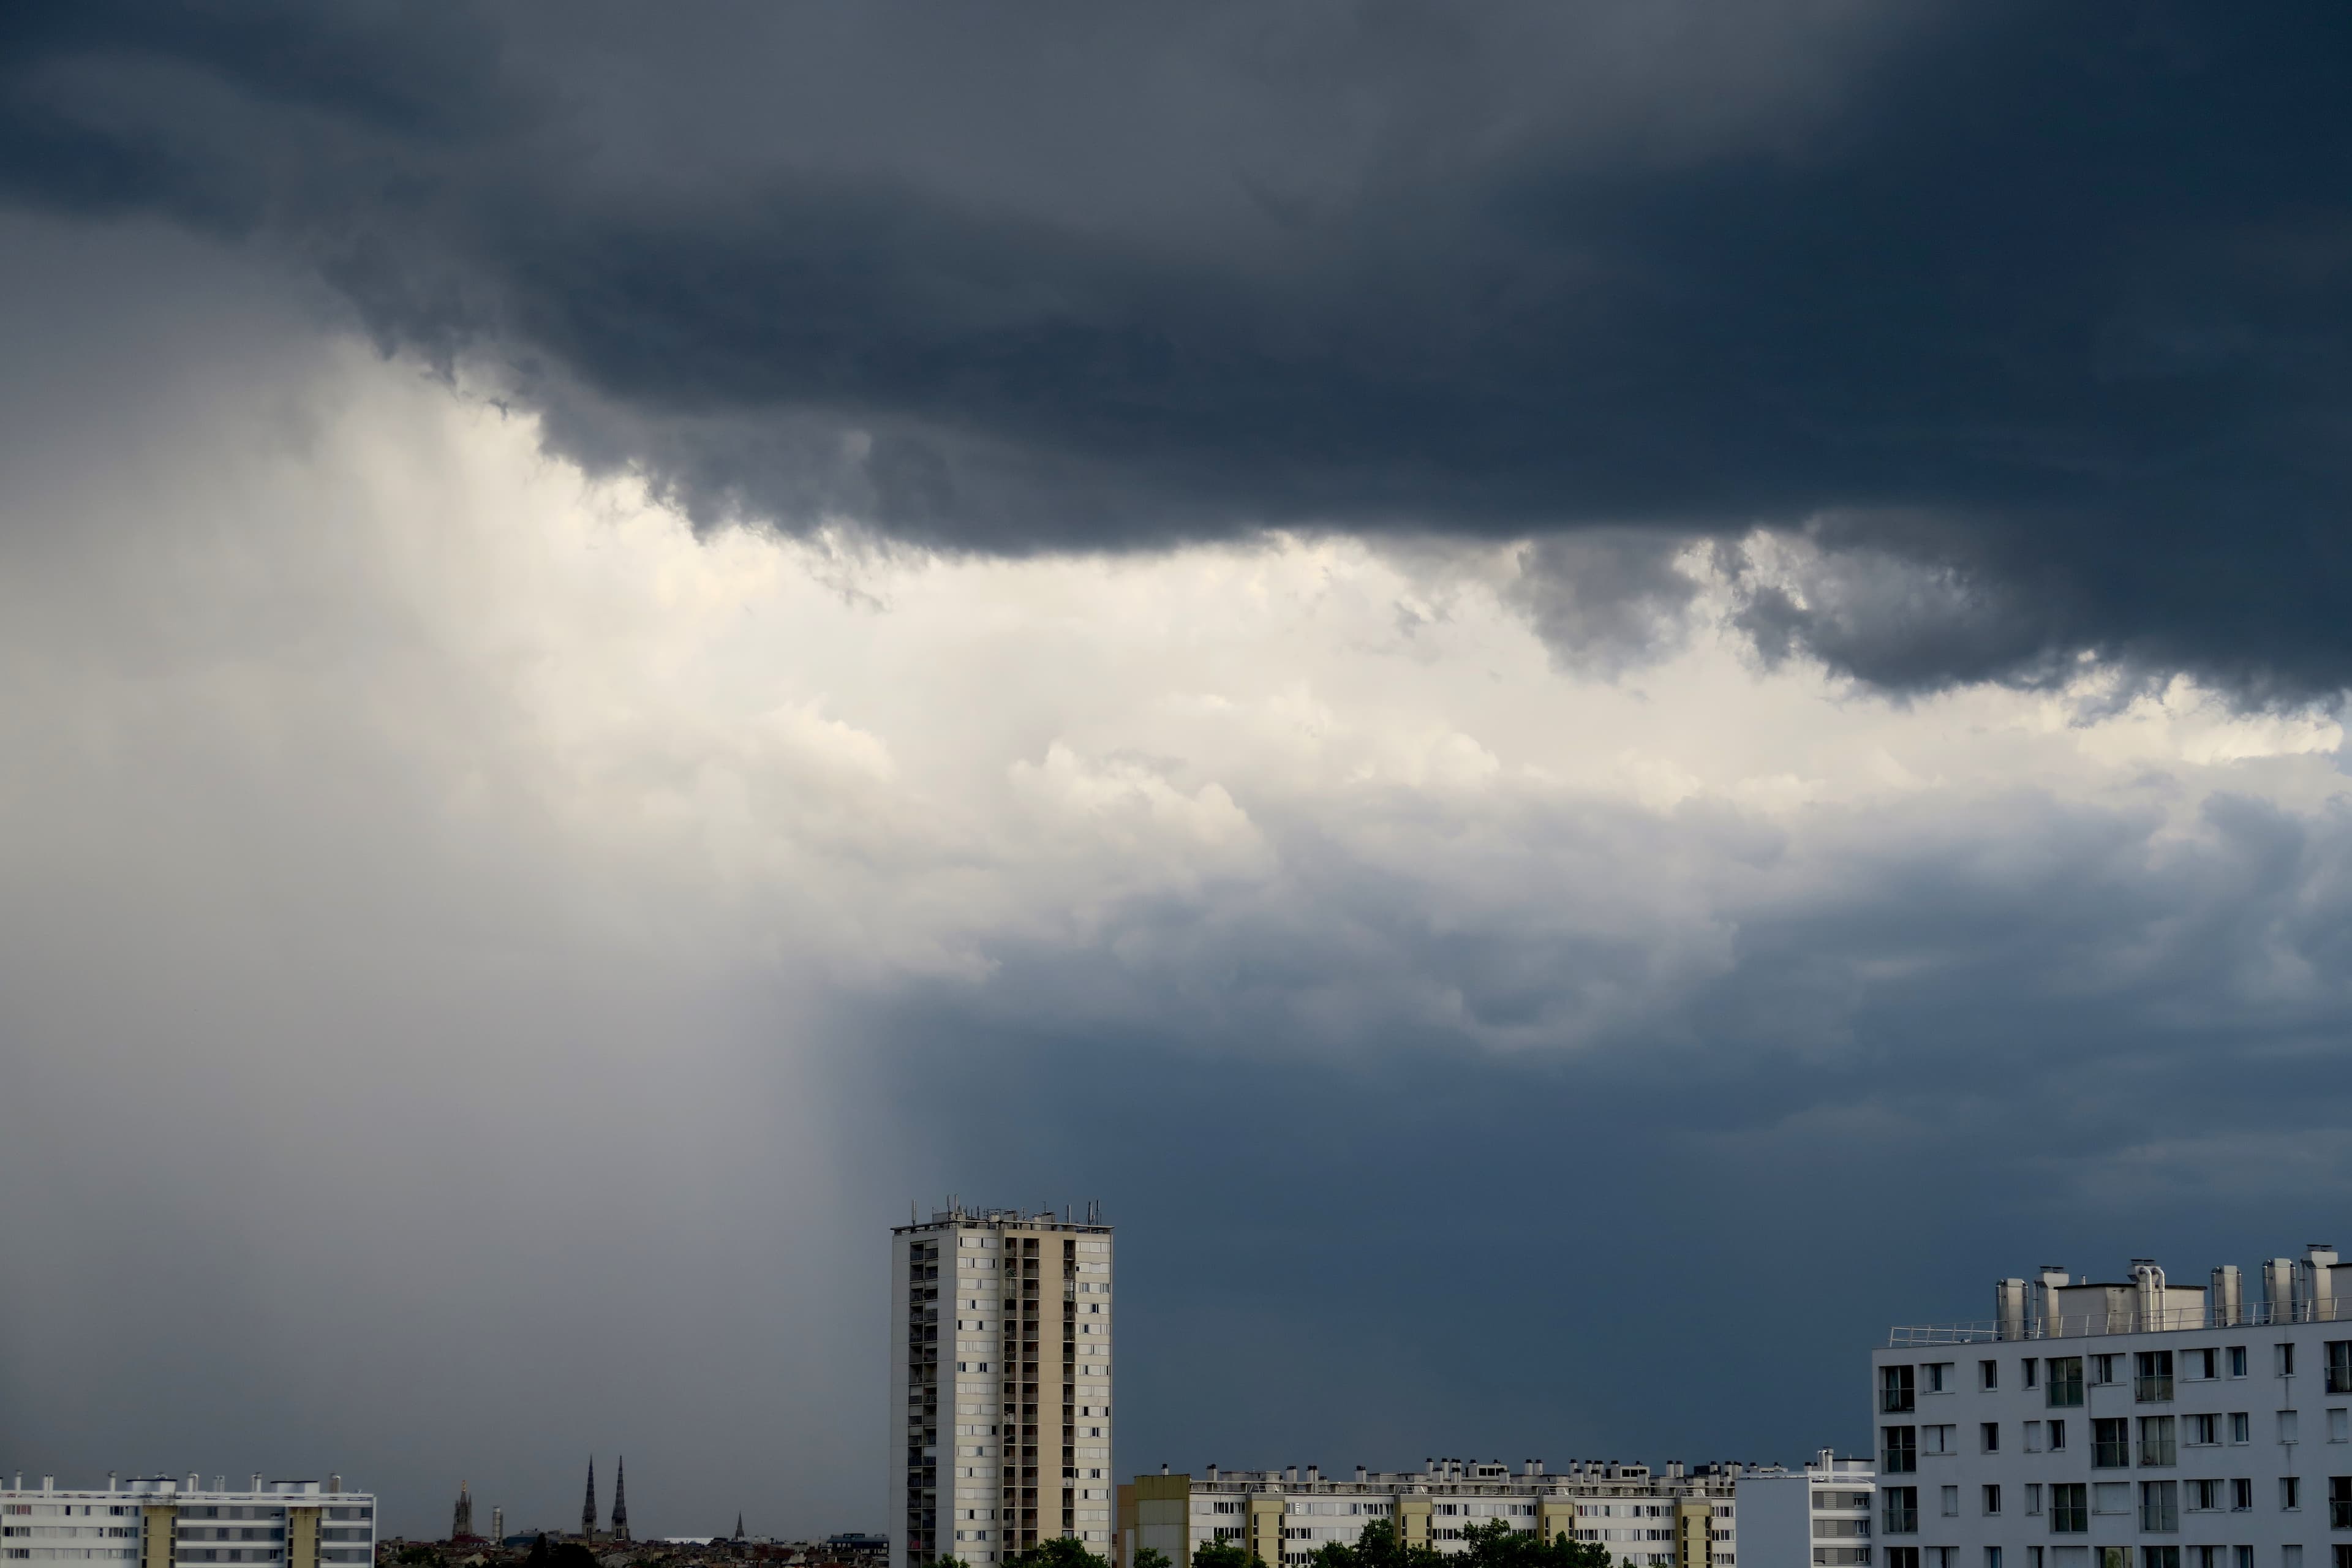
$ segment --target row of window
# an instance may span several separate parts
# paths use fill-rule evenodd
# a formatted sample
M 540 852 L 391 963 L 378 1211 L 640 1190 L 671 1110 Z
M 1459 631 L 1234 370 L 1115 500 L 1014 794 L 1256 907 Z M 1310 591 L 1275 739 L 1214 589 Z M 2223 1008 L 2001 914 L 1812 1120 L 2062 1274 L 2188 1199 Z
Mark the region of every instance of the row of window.
M 2244 1379 L 2250 1372 L 2249 1347 L 2241 1345 L 2128 1352 L 2136 1397 L 2143 1403 L 2173 1398 L 2177 1365 L 2182 1380 Z M 2126 1352 L 2057 1357 L 2022 1358 L 2019 1364 L 2021 1388 L 2042 1390 L 2050 1407 L 2080 1406 L 2085 1386 L 2121 1384 Z M 1957 1363 L 1884 1365 L 1880 1369 L 1880 1409 L 1886 1414 L 1914 1411 L 1918 1394 L 1956 1392 Z M 2352 1340 L 2324 1342 L 2326 1393 L 2352 1394 Z M 2295 1376 L 2295 1343 L 2283 1341 L 2273 1346 L 2272 1368 L 2278 1377 Z M 2000 1387 L 2000 1362 L 1993 1357 L 1979 1361 L 1978 1388 L 1994 1392 Z
M 2179 1448 L 2221 1448 L 2223 1443 L 2240 1447 L 2253 1441 L 2253 1417 L 2249 1411 L 2213 1412 L 2201 1415 L 2143 1415 L 2140 1419 L 2139 1465 L 2170 1465 Z M 1927 1427 L 1879 1427 L 1879 1469 L 1899 1476 L 1919 1468 L 1919 1454 L 1933 1458 L 1959 1452 L 1959 1426 L 1945 1422 Z M 2131 1464 L 2131 1416 L 2101 1415 L 2091 1420 L 2091 1468 L 2117 1470 Z M 2026 1453 L 2066 1453 L 2066 1420 L 2024 1421 Z M 2332 1405 L 2326 1413 L 2330 1444 L 2352 1444 L 2352 1405 Z M 2303 1441 L 2303 1417 L 2297 1410 L 2274 1412 L 2274 1430 L 2283 1445 Z M 2000 1453 L 2002 1423 L 1988 1419 L 1976 1426 L 1977 1453 Z
M 2133 1568 L 2136 1550 L 2138 1568 L 2257 1568 L 2256 1550 L 2252 1544 L 2188 1546 L 2168 1545 L 2071 1547 L 2026 1546 L 2022 1568 Z M 1885 1568 L 1960 1568 L 1959 1548 L 1947 1547 L 1887 1547 Z M 2304 1546 L 2290 1542 L 2279 1548 L 2278 1568 L 2305 1568 Z M 2331 1545 L 2329 1568 L 2352 1568 L 2352 1542 Z M 1981 1568 L 2005 1568 L 2005 1549 L 1997 1545 L 1981 1548 Z M 1856 1557 L 1858 1563 L 1868 1563 L 1866 1549 Z
M 2140 1529 L 2153 1533 L 2179 1531 L 2184 1488 L 2189 1512 L 2250 1511 L 2253 1507 L 2254 1483 L 2249 1478 L 2144 1481 L 2137 1485 Z M 2022 1488 L 2025 1515 L 2046 1514 L 2052 1533 L 2086 1533 L 2091 1514 L 2128 1514 L 2134 1500 L 2131 1482 L 2026 1484 Z M 1919 1532 L 1919 1488 L 1907 1486 L 1881 1488 L 1881 1526 L 1887 1535 Z M 2352 1531 L 2352 1476 L 2327 1478 L 2329 1529 Z M 2301 1477 L 2282 1477 L 2276 1484 L 2280 1510 L 2292 1512 L 2302 1507 Z M 1979 1513 L 1996 1517 L 2003 1511 L 2003 1488 L 1997 1483 L 1979 1487 Z M 1961 1488 L 1949 1484 L 1938 1489 L 1942 1516 L 1958 1517 L 1961 1510 Z
M 2137 1462 L 2144 1467 L 2175 1464 L 2178 1447 L 2243 1446 L 2251 1442 L 2251 1412 L 2139 1416 Z M 1919 1456 L 1938 1457 L 1959 1453 L 1957 1424 L 1883 1426 L 1880 1457 L 1882 1472 L 1896 1474 L 1916 1472 Z M 2090 1419 L 2094 1468 L 2125 1468 L 2133 1463 L 2131 1418 L 2102 1417 Z M 2063 1452 L 2068 1448 L 2068 1424 L 2063 1418 L 2022 1422 L 2023 1453 Z M 2329 1407 L 2325 1413 L 2328 1443 L 2352 1443 L 2352 1407 Z M 2274 1429 L 2280 1444 L 2294 1444 L 2300 1440 L 2299 1412 L 2290 1409 L 2274 1412 Z M 1977 1452 L 1994 1455 L 2001 1451 L 2001 1423 L 1979 1422 Z

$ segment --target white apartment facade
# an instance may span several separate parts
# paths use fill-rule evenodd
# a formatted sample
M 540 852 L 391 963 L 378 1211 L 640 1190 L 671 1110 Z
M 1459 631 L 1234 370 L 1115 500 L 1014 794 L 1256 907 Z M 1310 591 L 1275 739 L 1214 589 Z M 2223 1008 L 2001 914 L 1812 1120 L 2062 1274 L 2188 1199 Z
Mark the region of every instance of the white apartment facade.
M 1877 1479 L 1870 1460 L 1841 1458 L 1825 1448 L 1800 1470 L 1756 1470 L 1741 1478 L 1737 1487 L 1743 1568 L 1870 1568 Z
M 1557 1473 L 1530 1459 L 1516 1473 L 1504 1462 L 1432 1458 L 1421 1472 L 1372 1472 L 1358 1466 L 1352 1478 L 1324 1477 L 1318 1467 L 1234 1471 L 1210 1465 L 1202 1477 L 1167 1473 L 1139 1476 L 1120 1489 L 1120 1529 L 1116 1563 L 1125 1568 L 1143 1547 L 1160 1550 L 1178 1568 L 1190 1568 L 1193 1550 L 1214 1540 L 1232 1541 L 1275 1568 L 1297 1568 L 1327 1543 L 1356 1544 L 1369 1523 L 1388 1522 L 1408 1545 L 1426 1545 L 1445 1555 L 1463 1551 L 1465 1531 L 1499 1520 L 1517 1530 L 1606 1544 L 1612 1558 L 1638 1568 L 1738 1568 L 1735 1489 L 1742 1475 L 1766 1473 L 1758 1467 L 1711 1464 L 1688 1472 L 1677 1462 L 1658 1475 L 1644 1465 L 1581 1460 Z
M 1098 1554 L 1108 1552 L 1111 1535 L 1112 1232 L 1090 1208 L 1087 1219 L 1006 1209 L 968 1210 L 952 1202 L 929 1218 L 893 1229 L 889 1488 L 890 1568 L 912 1568 L 948 1556 L 983 1565 L 1055 1536 L 1076 1537 Z
M 1973 1323 L 1895 1329 L 1872 1358 L 1872 1418 L 1879 1450 L 1879 1568 L 2352 1568 L 2352 1269 L 2318 1244 L 2300 1258 L 2266 1260 L 2251 1301 L 2237 1267 L 2215 1268 L 2203 1287 L 2171 1286 L 2153 1260 L 2136 1260 L 2125 1281 L 2076 1283 L 2056 1268 L 1997 1283 L 1994 1318 Z
M 257 1474 L 247 1488 L 231 1489 L 221 1478 L 206 1489 L 198 1476 L 120 1479 L 110 1474 L 104 1489 L 59 1489 L 49 1476 L 29 1489 L 19 1473 L 0 1494 L 0 1568 L 16 1563 L 136 1564 L 138 1568 L 173 1568 L 184 1564 L 257 1564 L 289 1568 L 373 1563 L 376 1502 L 373 1495 L 342 1490 L 341 1479 L 265 1481 Z

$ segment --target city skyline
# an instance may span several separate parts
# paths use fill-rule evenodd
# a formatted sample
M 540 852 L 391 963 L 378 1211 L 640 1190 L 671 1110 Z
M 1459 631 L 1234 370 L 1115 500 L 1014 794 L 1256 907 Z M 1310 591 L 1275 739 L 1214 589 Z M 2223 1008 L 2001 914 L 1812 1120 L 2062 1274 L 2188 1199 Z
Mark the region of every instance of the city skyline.
M 575 1531 L 588 1454 L 605 1505 L 627 1453 L 633 1537 L 733 1527 L 789 1539 L 893 1526 L 889 1229 L 954 1194 L 1118 1226 L 1117 1470 L 1220 1463 L 1410 1468 L 1435 1453 L 1793 1461 L 1877 1441 L 1845 1369 L 1887 1324 L 1970 1319 L 2024 1256 L 2111 1279 L 2126 1258 L 2233 1257 L 2245 1223 L 2326 1238 L 2352 1165 L 2352 444 L 2351 11 L 2315 4 L 2057 8 L 2003 0 L 1359 0 L 955 8 L 903 0 L 465 0 L 418 7 L 19 1 L 0 26 L 0 1462 L 90 1479 L 121 1467 L 362 1479 L 405 1538 L 447 1531 L 461 1479 L 482 1517 Z

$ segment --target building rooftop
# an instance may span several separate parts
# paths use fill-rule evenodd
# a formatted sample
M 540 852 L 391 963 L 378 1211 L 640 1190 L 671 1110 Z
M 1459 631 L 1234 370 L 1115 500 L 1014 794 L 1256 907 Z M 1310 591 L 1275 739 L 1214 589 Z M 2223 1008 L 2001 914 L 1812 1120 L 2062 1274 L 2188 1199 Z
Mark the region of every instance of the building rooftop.
M 2154 1259 L 2134 1259 L 2127 1279 L 2113 1282 L 2074 1281 L 2056 1265 L 2043 1267 L 2032 1279 L 2014 1278 L 1996 1281 L 1995 1317 L 1969 1321 L 1894 1326 L 1888 1331 L 1887 1349 L 2017 1341 L 2206 1331 L 2300 1323 L 2352 1321 L 2352 1265 L 2340 1264 L 2332 1246 L 2313 1242 L 2301 1258 L 2273 1258 L 2257 1268 L 2251 1300 L 2242 1270 L 2232 1264 L 2214 1268 L 2202 1286 L 2172 1285 Z

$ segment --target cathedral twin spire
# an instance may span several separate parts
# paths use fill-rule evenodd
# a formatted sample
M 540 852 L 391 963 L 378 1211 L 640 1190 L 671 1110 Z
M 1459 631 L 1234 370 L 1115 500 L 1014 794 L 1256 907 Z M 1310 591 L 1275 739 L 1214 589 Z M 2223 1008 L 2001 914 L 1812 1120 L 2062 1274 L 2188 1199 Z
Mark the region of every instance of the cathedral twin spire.
M 625 1542 L 631 1539 L 626 1513 L 625 1462 L 625 1458 L 616 1460 L 614 1500 L 610 1534 L 612 1540 Z M 598 1535 L 596 1493 L 593 1455 L 588 1468 L 581 1534 L 583 1539 L 593 1539 Z

